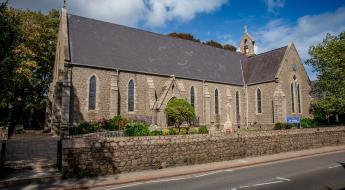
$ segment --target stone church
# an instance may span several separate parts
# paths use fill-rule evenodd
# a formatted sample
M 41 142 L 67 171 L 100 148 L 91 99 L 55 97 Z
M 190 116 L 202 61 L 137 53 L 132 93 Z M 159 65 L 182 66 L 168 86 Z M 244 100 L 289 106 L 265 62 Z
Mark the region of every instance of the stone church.
M 55 129 L 62 127 L 74 126 L 84 121 L 92 121 L 102 118 L 111 118 L 117 114 L 129 119 L 143 120 L 153 125 L 166 127 L 167 123 L 164 110 L 170 99 L 174 97 L 186 99 L 194 107 L 197 118 L 196 125 L 216 126 L 223 127 L 225 123 L 234 126 L 255 127 L 273 127 L 275 123 L 285 121 L 287 115 L 299 115 L 303 118 L 312 116 L 309 111 L 311 102 L 310 89 L 310 81 L 295 47 L 293 43 L 264 53 L 255 54 L 254 49 L 255 41 L 245 28 L 240 44 L 240 52 L 234 52 L 190 41 L 119 25 L 74 15 L 68 14 L 66 9 L 62 7 L 53 76 L 50 87 L 47 108 L 47 125 Z

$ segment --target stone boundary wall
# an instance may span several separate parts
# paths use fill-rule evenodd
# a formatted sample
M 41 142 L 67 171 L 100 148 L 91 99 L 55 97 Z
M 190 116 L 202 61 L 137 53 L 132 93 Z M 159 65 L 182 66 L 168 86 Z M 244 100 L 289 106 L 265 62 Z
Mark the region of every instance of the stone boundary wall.
M 278 131 L 266 131 L 227 135 L 187 135 L 165 136 L 133 137 L 122 137 L 108 138 L 95 135 L 89 135 L 84 137 L 74 138 L 67 138 L 62 141 L 62 166 L 64 175 L 69 176 L 79 176 L 102 175 L 153 169 L 158 169 L 170 167 L 206 163 L 236 159 L 251 156 L 255 156 L 306 149 L 345 144 L 345 127 L 331 127 L 333 128 L 280 130 Z

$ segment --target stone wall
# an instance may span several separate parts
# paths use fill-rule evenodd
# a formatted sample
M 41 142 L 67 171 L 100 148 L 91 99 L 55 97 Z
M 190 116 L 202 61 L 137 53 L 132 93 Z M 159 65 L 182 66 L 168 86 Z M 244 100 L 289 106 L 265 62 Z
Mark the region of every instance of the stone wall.
M 129 137 L 107 138 L 100 137 L 96 135 L 89 135 L 82 138 L 67 138 L 63 140 L 62 150 L 63 154 L 62 162 L 63 168 L 63 173 L 68 176 L 83 175 L 102 175 L 136 171 L 186 165 L 207 163 L 212 162 L 229 160 L 251 156 L 254 156 L 306 149 L 345 144 L 345 127 L 336 127 L 334 128 L 308 129 L 302 129 L 275 131 L 265 131 L 228 135 L 187 135 L 165 136 L 143 137 Z

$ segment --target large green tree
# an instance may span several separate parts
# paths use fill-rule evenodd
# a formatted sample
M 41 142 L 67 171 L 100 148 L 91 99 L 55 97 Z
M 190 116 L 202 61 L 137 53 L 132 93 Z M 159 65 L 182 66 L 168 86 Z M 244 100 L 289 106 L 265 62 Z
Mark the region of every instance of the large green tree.
M 51 80 L 51 76 L 55 55 L 56 39 L 59 21 L 59 15 L 58 11 L 54 10 L 45 15 L 40 12 L 35 12 L 27 10 L 19 10 L 7 7 L 5 2 L 1 6 L 1 22 L 3 27 L 7 25 L 0 33 L 1 36 L 2 44 L 11 44 L 9 45 L 3 45 L 7 47 L 4 54 L 1 51 L 1 84 L 5 84 L 5 88 L 1 88 L 0 122 L 5 123 L 9 121 L 12 125 L 30 125 L 33 127 L 39 127 L 43 124 L 45 109 L 45 98 L 47 94 L 49 84 Z M 7 76 L 2 74 L 8 72 Z
M 321 98 L 316 100 L 313 104 L 314 111 L 317 116 L 324 116 L 330 114 L 330 113 L 345 114 L 345 32 L 341 32 L 338 36 L 327 34 L 325 38 L 322 43 L 315 45 L 310 47 L 309 52 L 311 58 L 306 61 L 306 65 L 307 64 L 311 65 L 318 74 L 318 80 L 316 84 L 316 88 L 320 90 L 322 94 Z

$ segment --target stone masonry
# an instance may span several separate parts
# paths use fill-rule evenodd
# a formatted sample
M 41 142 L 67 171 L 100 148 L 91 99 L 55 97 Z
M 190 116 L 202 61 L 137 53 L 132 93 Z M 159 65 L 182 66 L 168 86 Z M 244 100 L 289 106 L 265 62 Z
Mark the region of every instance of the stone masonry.
M 255 133 L 228 135 L 186 135 L 166 136 L 106 138 L 95 135 L 90 135 L 79 138 L 67 138 L 63 140 L 63 145 L 62 149 L 63 153 L 63 173 L 68 176 L 85 175 L 102 175 L 153 169 L 159 169 L 169 167 L 197 164 L 229 160 L 251 156 L 256 156 L 275 153 L 330 146 L 345 144 L 345 127 L 330 128 L 270 131 L 263 131 Z

